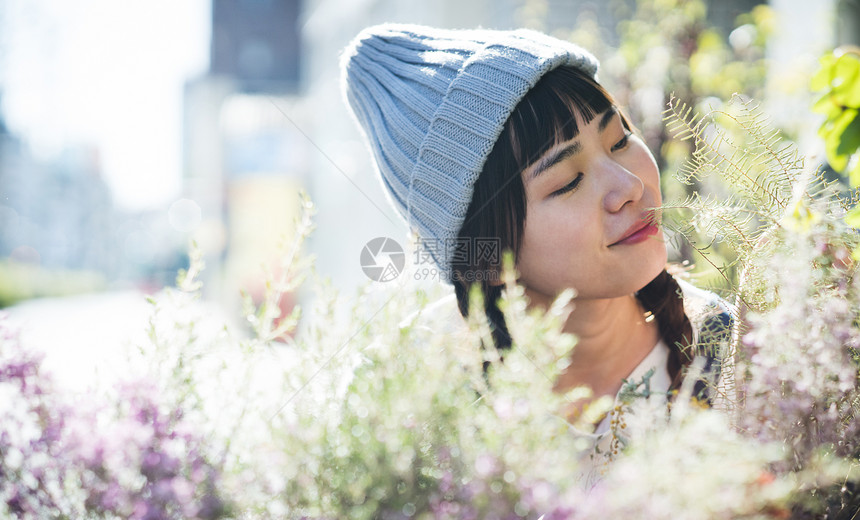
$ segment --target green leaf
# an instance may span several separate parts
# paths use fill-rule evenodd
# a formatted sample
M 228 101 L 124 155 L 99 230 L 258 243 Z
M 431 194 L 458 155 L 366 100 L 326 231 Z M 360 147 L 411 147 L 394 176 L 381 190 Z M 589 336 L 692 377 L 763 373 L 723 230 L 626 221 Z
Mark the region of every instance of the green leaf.
M 822 96 L 813 104 L 812 109 L 813 112 L 825 115 L 829 119 L 834 119 L 840 115 L 843 110 L 841 106 L 835 103 L 830 93 L 827 93 Z
M 840 137 L 838 145 L 835 152 L 840 155 L 851 155 L 860 148 L 860 118 L 858 115 L 857 111 L 854 111 L 854 116 L 843 130 Z
M 833 169 L 838 172 L 843 173 L 847 167 L 848 157 L 843 155 L 838 155 L 835 150 L 835 148 L 830 148 L 829 146 L 825 146 L 826 153 L 828 162 Z
M 825 149 L 828 161 L 835 171 L 844 172 L 847 166 L 848 159 L 848 155 L 839 153 L 839 149 L 844 131 L 855 118 L 858 112 L 856 109 L 846 109 L 839 117 L 832 121 L 828 121 L 820 128 L 819 133 L 825 140 Z
M 860 207 L 856 206 L 845 216 L 845 223 L 849 226 L 855 228 L 860 228 Z
M 836 62 L 836 58 L 833 53 L 829 53 L 821 57 L 819 61 L 821 65 L 819 69 L 815 72 L 810 81 L 810 87 L 812 91 L 829 90 L 833 72 L 833 66 Z
M 851 53 L 846 53 L 839 57 L 834 66 L 834 74 L 831 80 L 831 85 L 836 102 L 845 106 L 852 107 L 860 107 L 860 57 Z

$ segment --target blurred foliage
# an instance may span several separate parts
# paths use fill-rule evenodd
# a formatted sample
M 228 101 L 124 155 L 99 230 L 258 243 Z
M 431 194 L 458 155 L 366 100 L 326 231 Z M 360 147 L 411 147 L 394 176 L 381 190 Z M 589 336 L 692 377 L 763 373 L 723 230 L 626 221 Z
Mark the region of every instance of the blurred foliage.
M 0 396 L 0 443 L 0 518 L 182 518 L 424 520 L 508 519 L 601 520 L 610 518 L 710 520 L 856 518 L 860 427 L 860 383 L 855 362 L 860 330 L 855 324 L 860 293 L 856 266 L 847 266 L 837 252 L 856 246 L 859 236 L 845 225 L 837 199 L 819 196 L 818 182 L 782 164 L 797 151 L 776 146 L 752 106 L 734 121 L 762 148 L 726 150 L 718 129 L 681 106 L 671 105 L 671 127 L 695 145 L 689 175 L 716 173 L 728 176 L 739 188 L 732 201 L 690 200 L 687 206 L 712 236 L 722 234 L 746 262 L 748 275 L 739 291 L 750 302 L 749 333 L 711 345 L 743 363 L 722 365 L 713 409 L 692 397 L 704 360 L 694 361 L 689 375 L 670 405 L 661 392 L 639 392 L 651 376 L 626 381 L 622 399 L 596 399 L 584 387 L 556 393 L 557 376 L 569 367 L 576 339 L 563 331 L 574 293 L 565 290 L 547 310 L 529 308 L 523 288 L 516 285 L 512 257 L 506 257 L 500 306 L 514 342 L 501 360 L 478 292 L 471 293 L 473 314 L 463 323 L 453 300 L 415 286 L 408 272 L 393 282 L 366 285 L 351 303 L 325 284 L 316 284 L 317 295 L 295 336 L 295 320 L 284 321 L 277 301 L 313 272 L 300 247 L 311 226 L 299 226 L 285 276 L 266 274 L 267 301 L 245 309 L 251 337 L 237 337 L 201 300 L 202 257 L 193 249 L 177 286 L 153 296 L 147 339 L 130 347 L 127 363 L 110 376 L 131 377 L 107 392 L 68 393 L 39 377 L 38 364 L 0 317 Z M 771 233 L 765 247 L 757 247 L 764 228 L 751 228 L 731 207 L 759 214 Z M 593 427 L 607 411 L 613 414 L 608 431 L 596 434 Z M 313 207 L 303 200 L 306 225 Z
M 33 298 L 55 296 L 64 296 L 97 291 L 104 289 L 106 282 L 102 275 L 94 272 L 86 271 L 58 270 L 50 270 L 40 266 L 12 261 L 0 261 L 0 308 L 7 307 L 21 301 Z
M 819 128 L 818 134 L 824 141 L 827 161 L 834 170 L 847 176 L 850 188 L 860 188 L 860 121 L 860 49 L 854 46 L 838 48 L 820 58 L 820 67 L 811 80 L 810 87 L 814 91 L 822 93 L 812 107 L 813 111 L 824 115 L 825 119 Z M 857 193 L 853 192 L 850 202 L 853 207 L 846 217 L 846 223 L 855 228 L 860 228 L 860 208 L 857 204 Z M 860 250 L 854 249 L 854 259 L 860 258 Z
M 772 9 L 763 4 L 738 17 L 734 28 L 727 34 L 708 20 L 708 5 L 702 0 L 637 0 L 632 6 L 627 2 L 613 2 L 615 18 L 619 20 L 617 26 L 618 44 L 615 48 L 606 43 L 611 38 L 603 36 L 597 22 L 589 17 L 581 18 L 578 27 L 570 32 L 569 39 L 590 48 L 602 59 L 601 78 L 620 104 L 627 109 L 653 151 L 662 169 L 673 172 L 689 154 L 689 148 L 676 142 L 670 142 L 662 121 L 662 113 L 671 96 L 701 111 L 709 103 L 719 103 L 737 93 L 756 98 L 761 98 L 766 74 L 764 54 L 766 41 L 773 29 L 774 15 Z
M 813 111 L 824 115 L 825 119 L 817 132 L 824 141 L 827 160 L 832 168 L 838 172 L 847 174 L 851 187 L 860 187 L 860 162 L 856 153 L 860 146 L 860 48 L 852 47 L 841 47 L 827 54 L 820 59 L 820 67 L 810 81 L 811 90 L 822 93 L 812 107 Z
M 679 183 L 674 178 L 694 151 L 693 142 L 672 138 L 663 120 L 664 111 L 671 100 L 700 112 L 713 112 L 723 109 L 725 102 L 737 94 L 746 99 L 762 99 L 767 71 L 765 56 L 766 43 L 775 26 L 775 14 L 765 2 L 736 17 L 733 28 L 717 27 L 708 16 L 709 4 L 703 0 L 611 0 L 608 7 L 617 23 L 614 36 L 590 11 L 582 11 L 574 29 L 553 31 L 553 35 L 568 39 L 590 50 L 601 59 L 600 79 L 619 104 L 624 107 L 654 155 L 663 177 L 664 199 L 684 199 L 695 193 L 712 193 L 720 197 L 728 196 L 731 190 L 721 178 L 688 178 Z M 734 252 L 717 241 L 710 244 L 708 261 L 701 264 L 700 283 L 725 289 L 724 274 L 736 278 Z M 685 239 L 676 236 L 670 259 L 680 262 L 699 262 L 703 260 Z M 523 19 L 534 26 L 542 12 L 546 21 L 552 13 L 539 7 L 544 2 L 532 0 L 523 11 Z M 720 273 L 711 268 L 711 264 L 729 266 L 726 272 Z
M 694 147 L 690 159 L 679 171 L 678 179 L 689 186 L 718 176 L 734 193 L 725 197 L 695 191 L 682 200 L 664 202 L 663 223 L 667 230 L 686 242 L 721 279 L 722 285 L 738 296 L 746 307 L 758 309 L 737 287 L 745 283 L 738 274 L 744 272 L 749 279 L 756 264 L 765 264 L 770 251 L 770 236 L 782 227 L 805 231 L 822 219 L 809 209 L 817 199 L 828 200 L 832 207 L 827 212 L 836 213 L 835 207 L 844 208 L 845 204 L 819 170 L 809 170 L 795 146 L 783 140 L 778 131 L 770 127 L 767 119 L 755 102 L 736 96 L 722 108 L 701 115 L 679 100 L 672 99 L 666 112 L 667 128 L 676 138 Z

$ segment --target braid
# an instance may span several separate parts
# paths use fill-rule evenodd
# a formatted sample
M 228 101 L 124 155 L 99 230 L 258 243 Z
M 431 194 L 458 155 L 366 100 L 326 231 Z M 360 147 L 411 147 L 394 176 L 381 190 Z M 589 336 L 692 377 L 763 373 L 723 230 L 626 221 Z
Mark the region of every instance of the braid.
M 484 308 L 491 330 L 492 337 L 495 347 L 501 350 L 508 350 L 512 345 L 512 340 L 506 325 L 502 311 L 499 308 L 497 303 L 501 296 L 503 285 L 496 286 L 484 285 L 482 289 L 484 301 Z M 469 285 L 465 283 L 455 283 L 454 287 L 460 313 L 464 318 L 468 317 L 469 311 Z
M 667 367 L 672 381 L 670 389 L 679 389 L 683 376 L 683 367 L 687 366 L 692 360 L 690 348 L 692 344 L 692 326 L 684 310 L 680 287 L 674 277 L 664 269 L 658 276 L 637 293 L 637 297 L 644 307 L 653 314 L 657 321 L 659 334 L 669 348 L 669 358 Z M 491 328 L 492 337 L 496 347 L 502 350 L 510 349 L 512 341 L 503 316 L 497 305 L 503 286 L 483 286 L 485 311 Z M 460 312 L 465 318 L 468 314 L 468 284 L 455 282 L 454 286 Z
M 481 348 L 497 348 L 500 357 L 504 356 L 503 352 L 510 349 L 512 345 L 512 340 L 502 313 L 497 304 L 501 294 L 503 286 L 496 286 L 482 285 L 485 311 L 491 330 L 491 334 L 494 345 L 487 345 L 482 341 Z M 453 283 L 460 313 L 466 319 L 469 314 L 469 284 L 460 281 Z M 485 359 L 482 364 L 483 372 L 486 378 L 491 363 Z
M 682 368 L 688 365 L 692 360 L 690 349 L 693 337 L 691 324 L 684 310 L 680 287 L 675 279 L 664 269 L 657 277 L 637 293 L 637 297 L 646 309 L 651 312 L 657 320 L 659 333 L 669 348 L 669 354 L 668 369 L 672 382 L 670 389 L 678 389 L 682 380 Z

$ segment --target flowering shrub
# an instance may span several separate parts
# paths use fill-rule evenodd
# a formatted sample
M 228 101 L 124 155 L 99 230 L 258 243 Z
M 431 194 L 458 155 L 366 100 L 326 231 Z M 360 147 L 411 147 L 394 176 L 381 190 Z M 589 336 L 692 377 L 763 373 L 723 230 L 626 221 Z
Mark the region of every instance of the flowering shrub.
M 568 425 L 547 412 L 554 398 L 542 403 L 525 398 L 527 391 L 549 390 L 552 382 L 537 374 L 529 358 L 512 356 L 501 371 L 483 375 L 481 351 L 474 339 L 463 335 L 459 344 L 426 328 L 426 318 L 420 312 L 402 324 L 400 307 L 422 309 L 422 294 L 392 292 L 382 300 L 367 294 L 350 314 L 363 307 L 378 310 L 373 320 L 351 338 L 339 336 L 353 331 L 331 327 L 339 320 L 329 311 L 335 307 L 323 300 L 317 313 L 318 326 L 307 331 L 308 348 L 295 352 L 303 358 L 299 366 L 325 366 L 305 387 L 306 380 L 298 380 L 286 399 L 295 398 L 270 420 L 274 443 L 262 458 L 278 457 L 280 478 L 269 499 L 282 501 L 280 511 L 317 518 L 407 518 L 429 514 L 431 518 L 518 518 L 553 509 L 559 504 L 554 498 L 572 482 L 573 468 L 582 449 L 575 437 L 566 434 Z M 537 324 L 541 319 L 522 317 Z M 396 297 L 396 306 L 385 302 Z
M 207 451 L 199 431 L 183 420 L 182 410 L 165 406 L 154 386 L 143 382 L 124 385 L 114 397 L 115 403 L 70 402 L 62 400 L 48 376 L 41 373 L 39 358 L 21 348 L 16 334 L 0 322 L 0 422 L 0 509 L 5 517 L 40 519 L 50 518 L 213 519 L 222 517 L 226 510 L 217 488 L 219 470 L 206 459 Z
M 100 425 L 91 418 L 82 424 L 83 417 L 75 417 L 77 425 L 69 432 L 69 458 L 76 463 L 81 485 L 86 495 L 84 506 L 88 512 L 109 517 L 151 519 L 187 518 L 200 519 L 217 519 L 224 513 L 224 504 L 216 488 L 218 472 L 206 459 L 200 434 L 182 420 L 182 410 L 166 409 L 158 398 L 157 388 L 150 384 L 139 383 L 123 386 L 117 396 L 120 410 L 107 425 Z M 93 425 L 99 425 L 98 435 L 93 435 Z
M 299 245 L 311 228 L 307 214 L 279 279 L 270 281 L 263 305 L 245 308 L 251 337 L 238 339 L 201 310 L 196 275 L 203 266 L 195 254 L 178 287 L 155 297 L 149 339 L 133 359 L 136 376 L 107 393 L 71 400 L 52 388 L 36 357 L 20 348 L 16 336 L 0 326 L 0 496 L 4 515 L 26 518 L 96 518 L 519 519 L 592 520 L 608 518 L 695 519 L 856 518 L 860 505 L 860 438 L 858 368 L 858 282 L 852 257 L 859 238 L 843 219 L 848 206 L 767 132 L 753 106 L 742 104 L 739 113 L 721 113 L 750 135 L 750 144 L 736 145 L 709 120 L 693 118 L 679 105 L 670 106 L 670 123 L 697 146 L 688 176 L 722 173 L 736 184 L 737 196 L 725 202 L 694 197 L 665 205 L 664 222 L 684 241 L 692 228 L 720 239 L 735 250 L 740 281 L 723 268 L 727 297 L 737 296 L 737 330 L 713 337 L 713 350 L 723 355 L 720 381 L 712 383 L 713 409 L 692 397 L 702 363 L 697 360 L 671 404 L 649 397 L 648 378 L 627 382 L 622 401 L 591 400 L 588 390 L 554 393 L 555 377 L 567 367 L 576 340 L 560 331 L 571 308 L 571 294 L 565 293 L 545 312 L 530 310 L 509 269 L 501 304 L 514 344 L 500 359 L 485 316 L 475 313 L 461 327 L 452 302 L 430 303 L 443 295 L 394 284 L 367 287 L 348 308 L 323 284 L 298 332 L 298 314 L 280 317 L 280 297 L 297 286 L 308 264 L 298 258 Z M 610 412 L 610 431 L 597 435 L 593 424 Z M 708 245 L 691 244 L 708 262 Z
M 858 383 L 859 299 L 856 267 L 851 252 L 857 249 L 858 237 L 843 218 L 854 202 L 841 196 L 818 173 L 807 170 L 793 147 L 781 144 L 775 132 L 769 131 L 762 116 L 750 102 L 740 102 L 736 113 L 718 113 L 712 117 L 734 122 L 749 141 L 740 145 L 724 131 L 694 117 L 677 105 L 670 107 L 669 118 L 682 135 L 697 142 L 697 150 L 685 174 L 692 177 L 717 172 L 733 180 L 739 197 L 722 202 L 694 198 L 674 206 L 688 208 L 696 214 L 692 223 L 735 248 L 743 278 L 739 281 L 726 280 L 736 295 L 744 314 L 737 333 L 738 341 L 733 370 L 737 384 L 727 402 L 733 427 L 750 440 L 779 447 L 783 456 L 769 464 L 769 474 L 795 480 L 790 510 L 793 517 L 852 518 L 860 509 L 856 485 L 860 455 L 860 387 Z
M 790 256 L 784 251 L 775 254 L 767 274 L 778 282 L 780 303 L 768 312 L 752 314 L 749 318 L 751 329 L 742 339 L 748 357 L 746 365 L 748 375 L 741 423 L 747 432 L 770 441 L 787 441 L 792 464 L 802 466 L 823 448 L 842 456 L 860 453 L 860 421 L 853 419 L 858 400 L 856 352 L 860 344 L 860 330 L 857 326 L 857 289 L 851 279 L 832 267 L 832 255 L 819 253 L 813 244 L 802 244 L 803 238 L 795 236 L 789 239 L 799 242 Z M 823 267 L 816 273 L 811 272 L 809 266 L 817 263 Z M 826 278 L 814 281 L 809 278 L 816 274 Z
M 64 411 L 55 407 L 51 399 L 49 382 L 39 375 L 40 358 L 21 349 L 15 334 L 6 327 L 0 327 L 0 389 L 2 393 L 0 415 L 0 501 L 4 516 L 16 516 L 24 518 L 56 517 L 68 506 L 64 502 L 64 486 L 69 471 L 61 456 L 60 440 L 64 424 Z

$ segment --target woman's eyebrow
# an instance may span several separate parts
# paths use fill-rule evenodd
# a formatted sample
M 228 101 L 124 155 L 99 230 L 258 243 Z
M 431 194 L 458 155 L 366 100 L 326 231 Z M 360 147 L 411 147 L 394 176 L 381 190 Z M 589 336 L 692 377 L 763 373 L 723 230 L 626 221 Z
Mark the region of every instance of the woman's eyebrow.
M 576 154 L 581 150 L 582 146 L 579 141 L 574 141 L 565 147 L 550 153 L 541 159 L 536 165 L 530 177 L 534 179 L 544 172 L 548 169 Z
M 535 167 L 530 177 L 533 180 L 548 169 L 576 154 L 581 150 L 581 144 L 577 141 L 575 141 L 563 148 L 550 153 L 540 160 Z M 617 107 L 613 105 L 604 112 L 598 123 L 598 131 L 602 133 L 618 113 Z
M 608 125 L 616 114 L 618 114 L 618 110 L 616 106 L 612 105 L 602 116 L 598 125 L 598 131 L 603 132 Z

